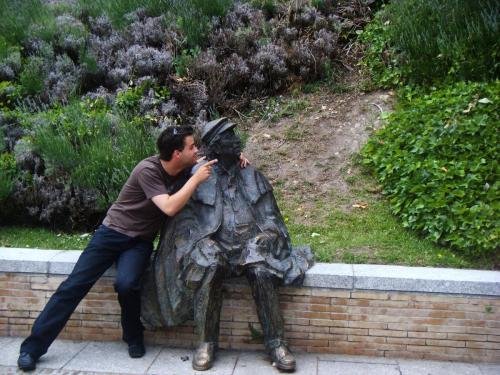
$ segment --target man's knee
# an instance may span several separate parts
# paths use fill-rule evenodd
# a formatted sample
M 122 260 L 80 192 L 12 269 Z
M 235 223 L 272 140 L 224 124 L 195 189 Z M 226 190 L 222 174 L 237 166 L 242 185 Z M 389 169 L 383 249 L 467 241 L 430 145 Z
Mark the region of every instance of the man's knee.
M 124 277 L 116 280 L 114 286 L 115 291 L 120 295 L 126 295 L 137 292 L 141 289 L 138 282 L 132 278 L 128 278 Z

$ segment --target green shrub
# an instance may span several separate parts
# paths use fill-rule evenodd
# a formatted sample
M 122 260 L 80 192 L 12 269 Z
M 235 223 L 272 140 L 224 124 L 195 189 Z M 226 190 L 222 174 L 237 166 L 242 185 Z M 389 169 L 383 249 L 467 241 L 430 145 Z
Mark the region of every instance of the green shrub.
M 13 109 L 16 105 L 22 98 L 21 93 L 21 87 L 9 81 L 0 81 L 0 108 L 3 112 L 4 117 L 9 109 Z
M 98 193 L 98 203 L 101 209 L 108 207 L 116 198 L 122 185 L 137 162 L 154 153 L 154 139 L 145 120 L 137 118 L 129 118 L 108 114 L 109 110 L 99 102 L 76 102 L 64 107 L 60 106 L 45 112 L 32 116 L 28 121 L 33 130 L 33 144 L 36 151 L 42 156 L 47 167 L 46 174 L 64 177 L 69 183 L 75 186 L 92 189 Z
M 140 85 L 141 86 L 129 87 L 124 90 L 118 91 L 116 97 L 115 103 L 118 109 L 122 111 L 129 112 L 134 112 L 138 110 L 139 106 L 140 99 L 141 99 L 144 92 L 144 87 Z
M 192 62 L 194 58 L 195 58 L 199 55 L 201 51 L 199 47 L 194 47 L 196 48 L 186 49 L 182 50 L 180 54 L 176 56 L 173 62 L 176 74 L 180 77 L 186 77 L 188 74 L 188 69 Z
M 426 93 L 412 89 L 405 90 L 395 111 L 388 116 L 386 126 L 375 133 L 363 150 L 364 162 L 373 167 L 389 198 L 393 212 L 401 217 L 405 226 L 423 233 L 437 243 L 450 246 L 472 256 L 492 255 L 498 247 L 498 220 L 499 167 L 497 162 L 500 149 L 500 139 L 498 129 L 500 109 L 500 80 L 490 83 L 459 83 Z
M 42 0 L 0 0 L 0 14 L 2 15 L 0 25 L 0 34 L 9 45 L 13 46 L 20 45 L 30 30 L 35 25 L 46 25 L 52 22 L 54 17 Z
M 203 0 L 170 0 L 179 26 L 185 34 L 186 42 L 188 47 L 193 48 L 203 43 L 210 31 L 211 27 L 212 18 L 217 17 L 223 17 L 233 4 L 234 0 L 213 0 L 209 1 Z
M 10 195 L 12 188 L 14 179 L 17 173 L 17 169 L 16 162 L 14 156 L 10 153 L 4 152 L 0 154 L 0 202 L 6 199 Z
M 111 128 L 106 128 L 110 133 L 106 136 L 96 138 L 93 142 L 84 144 L 79 151 L 79 162 L 77 167 L 72 173 L 72 180 L 76 185 L 94 189 L 99 192 L 99 206 L 103 208 L 108 207 L 116 198 L 134 166 L 141 160 L 146 157 L 154 154 L 154 140 L 148 130 L 147 125 L 143 120 L 136 118 L 131 121 L 122 118 L 111 135 Z
M 380 10 L 382 11 L 377 12 L 373 20 L 360 32 L 359 41 L 365 46 L 364 51 L 360 64 L 364 70 L 369 76 L 371 85 L 383 88 L 389 88 L 398 86 L 402 84 L 401 69 L 398 63 L 397 56 L 393 48 L 388 45 L 390 37 L 389 34 L 389 22 L 385 9 Z
M 480 0 L 474 1 L 452 0 L 408 0 L 392 2 L 388 8 L 390 21 L 390 36 L 392 44 L 400 51 L 404 63 L 408 70 L 406 74 L 412 80 L 418 82 L 430 81 L 449 75 L 458 79 L 479 80 L 499 77 L 500 69 L 499 57 L 500 41 L 499 25 L 500 9 L 500 3 L 496 0 Z
M 220 17 L 224 16 L 232 5 L 234 0 L 147 0 L 79 0 L 78 5 L 79 11 L 94 17 L 103 14 L 107 14 L 116 27 L 124 26 L 131 21 L 127 19 L 126 14 L 140 8 L 145 9 L 150 15 L 154 16 L 165 15 L 169 14 L 176 21 L 186 37 L 187 46 L 193 48 L 204 41 L 210 30 L 211 22 L 213 17 Z
M 479 81 L 498 78 L 500 71 L 499 53 L 500 47 L 499 17 L 500 13 L 500 2 L 493 0 L 463 1 L 459 0 L 401 0 L 392 2 L 381 9 L 361 34 L 359 39 L 366 47 L 362 63 L 370 74 L 373 82 L 381 87 L 395 87 L 403 81 L 418 84 L 458 79 Z
M 43 89 L 44 85 L 44 81 L 47 74 L 44 67 L 44 58 L 33 56 L 29 58 L 24 66 L 19 78 L 19 83 L 21 87 L 21 90 L 24 95 L 35 95 L 40 93 Z
M 270 17 L 276 14 L 277 10 L 277 1 L 275 0 L 251 0 L 251 3 L 254 7 L 262 9 L 265 14 Z
M 79 0 L 77 6 L 78 12 L 88 16 L 96 17 L 105 14 L 107 15 L 115 27 L 122 27 L 128 24 L 130 21 L 126 19 L 125 15 L 137 9 L 142 8 L 146 9 L 153 15 L 159 15 L 161 12 L 169 10 L 166 3 L 169 1 L 155 0 Z

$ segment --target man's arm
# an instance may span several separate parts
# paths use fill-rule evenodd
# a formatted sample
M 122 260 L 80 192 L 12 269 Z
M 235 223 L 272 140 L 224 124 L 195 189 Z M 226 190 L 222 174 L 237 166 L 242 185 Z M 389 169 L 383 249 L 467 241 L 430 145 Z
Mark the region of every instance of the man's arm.
M 216 163 L 216 158 L 206 163 L 196 170 L 196 171 L 180 190 L 171 195 L 167 194 L 163 194 L 157 195 L 151 198 L 154 204 L 164 212 L 167 216 L 173 216 L 183 208 L 193 194 L 197 187 L 209 177 L 211 173 L 212 165 Z

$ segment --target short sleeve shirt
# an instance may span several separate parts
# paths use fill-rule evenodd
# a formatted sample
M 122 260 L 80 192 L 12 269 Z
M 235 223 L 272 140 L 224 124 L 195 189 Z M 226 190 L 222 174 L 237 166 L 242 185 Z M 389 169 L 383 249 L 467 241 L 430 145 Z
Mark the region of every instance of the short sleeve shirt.
M 164 194 L 172 194 L 179 190 L 190 177 L 190 173 L 189 169 L 183 171 L 179 174 L 175 176 L 170 176 L 163 168 L 160 161 L 159 156 L 151 156 L 141 161 L 133 170 L 128 179 L 122 188 L 116 201 L 109 209 L 105 218 L 103 224 L 112 229 L 132 237 L 138 237 L 152 241 L 165 221 L 167 217 L 151 200 L 154 196 Z

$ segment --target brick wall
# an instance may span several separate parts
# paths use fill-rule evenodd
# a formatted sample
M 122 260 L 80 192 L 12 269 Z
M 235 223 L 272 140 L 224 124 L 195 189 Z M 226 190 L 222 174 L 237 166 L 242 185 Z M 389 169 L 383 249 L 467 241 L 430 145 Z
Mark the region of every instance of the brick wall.
M 299 288 L 282 288 L 280 294 L 282 309 L 286 327 L 286 336 L 292 349 L 296 351 L 433 359 L 442 360 L 500 362 L 500 297 L 428 293 L 371 291 L 303 287 Z M 12 273 L 0 272 L 0 336 L 27 336 L 33 322 L 55 289 L 66 276 L 26 273 Z M 119 308 L 113 288 L 113 279 L 105 276 L 97 283 L 75 311 L 60 337 L 78 340 L 121 340 Z M 224 304 L 222 309 L 220 343 L 223 348 L 263 350 L 263 346 L 259 339 L 260 328 L 251 294 L 248 286 L 226 284 Z M 147 332 L 147 342 L 184 347 L 193 347 L 195 339 L 193 322 L 173 329 Z

